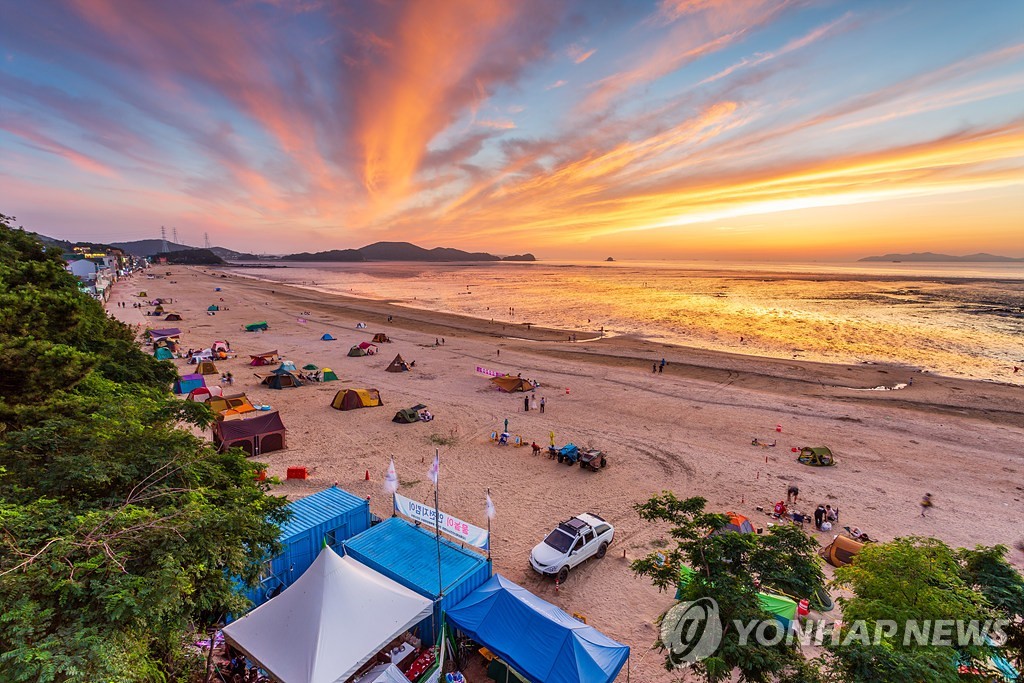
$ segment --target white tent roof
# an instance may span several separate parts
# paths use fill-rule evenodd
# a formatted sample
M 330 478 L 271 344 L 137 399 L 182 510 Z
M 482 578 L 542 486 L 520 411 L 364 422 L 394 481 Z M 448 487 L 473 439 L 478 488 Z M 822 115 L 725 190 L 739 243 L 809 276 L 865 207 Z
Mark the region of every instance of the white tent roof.
M 281 594 L 224 628 L 224 634 L 227 640 L 283 683 L 333 683 L 346 680 L 362 665 L 398 635 L 432 614 L 432 602 L 349 557 L 341 557 L 329 547 L 323 549 L 318 557 L 300 578 Z
M 393 664 L 379 664 L 371 669 L 363 676 L 359 679 L 359 683 L 408 683 L 408 679 L 404 675 L 398 667 Z

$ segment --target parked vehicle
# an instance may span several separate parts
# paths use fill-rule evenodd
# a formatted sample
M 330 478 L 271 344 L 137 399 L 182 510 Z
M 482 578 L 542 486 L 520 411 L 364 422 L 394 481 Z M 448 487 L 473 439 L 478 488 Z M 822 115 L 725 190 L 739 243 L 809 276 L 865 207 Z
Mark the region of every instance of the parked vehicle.
M 602 451 L 594 449 L 588 449 L 580 453 L 579 462 L 581 469 L 589 469 L 595 472 L 607 466 L 607 459 Z
M 577 462 L 579 458 L 579 448 L 572 443 L 568 443 L 559 450 L 557 454 L 557 461 L 571 466 Z
M 592 557 L 603 558 L 614 537 L 614 527 L 598 515 L 591 513 L 583 513 L 562 522 L 540 543 L 531 550 L 530 563 L 533 569 L 542 575 L 555 576 L 561 584 L 568 577 L 569 571 Z

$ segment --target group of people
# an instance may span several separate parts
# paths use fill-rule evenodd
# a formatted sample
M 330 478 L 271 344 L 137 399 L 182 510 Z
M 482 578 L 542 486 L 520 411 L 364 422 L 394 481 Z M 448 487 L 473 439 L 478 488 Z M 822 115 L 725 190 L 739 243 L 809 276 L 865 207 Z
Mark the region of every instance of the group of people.
M 231 372 L 226 372 L 221 375 L 220 379 L 221 385 L 229 385 L 227 386 L 233 385 L 234 380 L 233 376 Z
M 540 397 L 539 405 L 536 395 L 532 396 L 524 396 L 524 411 L 527 412 L 531 410 L 539 410 L 540 413 L 545 413 L 546 403 L 546 397 Z
M 667 364 L 665 358 L 662 358 L 660 363 L 652 363 L 652 373 L 663 373 L 664 369 Z

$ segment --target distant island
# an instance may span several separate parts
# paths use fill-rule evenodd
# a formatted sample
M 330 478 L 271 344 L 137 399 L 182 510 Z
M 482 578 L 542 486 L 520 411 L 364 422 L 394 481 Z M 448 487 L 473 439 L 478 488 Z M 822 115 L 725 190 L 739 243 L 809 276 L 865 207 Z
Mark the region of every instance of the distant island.
M 858 262 L 954 262 L 999 263 L 1011 263 L 1024 262 L 1024 258 L 1018 258 L 982 253 L 960 256 L 924 252 L 922 253 L 896 254 L 888 254 L 880 256 L 871 256 L 859 259 Z
M 612 257 L 610 256 L 605 259 L 606 262 L 613 262 L 616 260 Z
M 378 242 L 358 249 L 333 250 L 313 253 L 305 252 L 283 256 L 279 260 L 286 261 L 355 262 L 386 261 L 441 262 L 517 261 L 532 262 L 537 259 L 530 253 L 503 257 L 481 252 L 468 252 L 457 249 L 438 247 L 429 250 L 407 242 Z

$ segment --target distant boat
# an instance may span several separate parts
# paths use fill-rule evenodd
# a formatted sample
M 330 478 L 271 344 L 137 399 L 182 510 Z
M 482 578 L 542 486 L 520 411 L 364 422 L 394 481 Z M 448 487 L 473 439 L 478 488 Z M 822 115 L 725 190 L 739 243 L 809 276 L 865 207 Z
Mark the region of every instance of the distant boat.
M 604 260 L 607 262 L 614 262 L 615 260 L 614 258 L 609 256 L 609 257 Z

